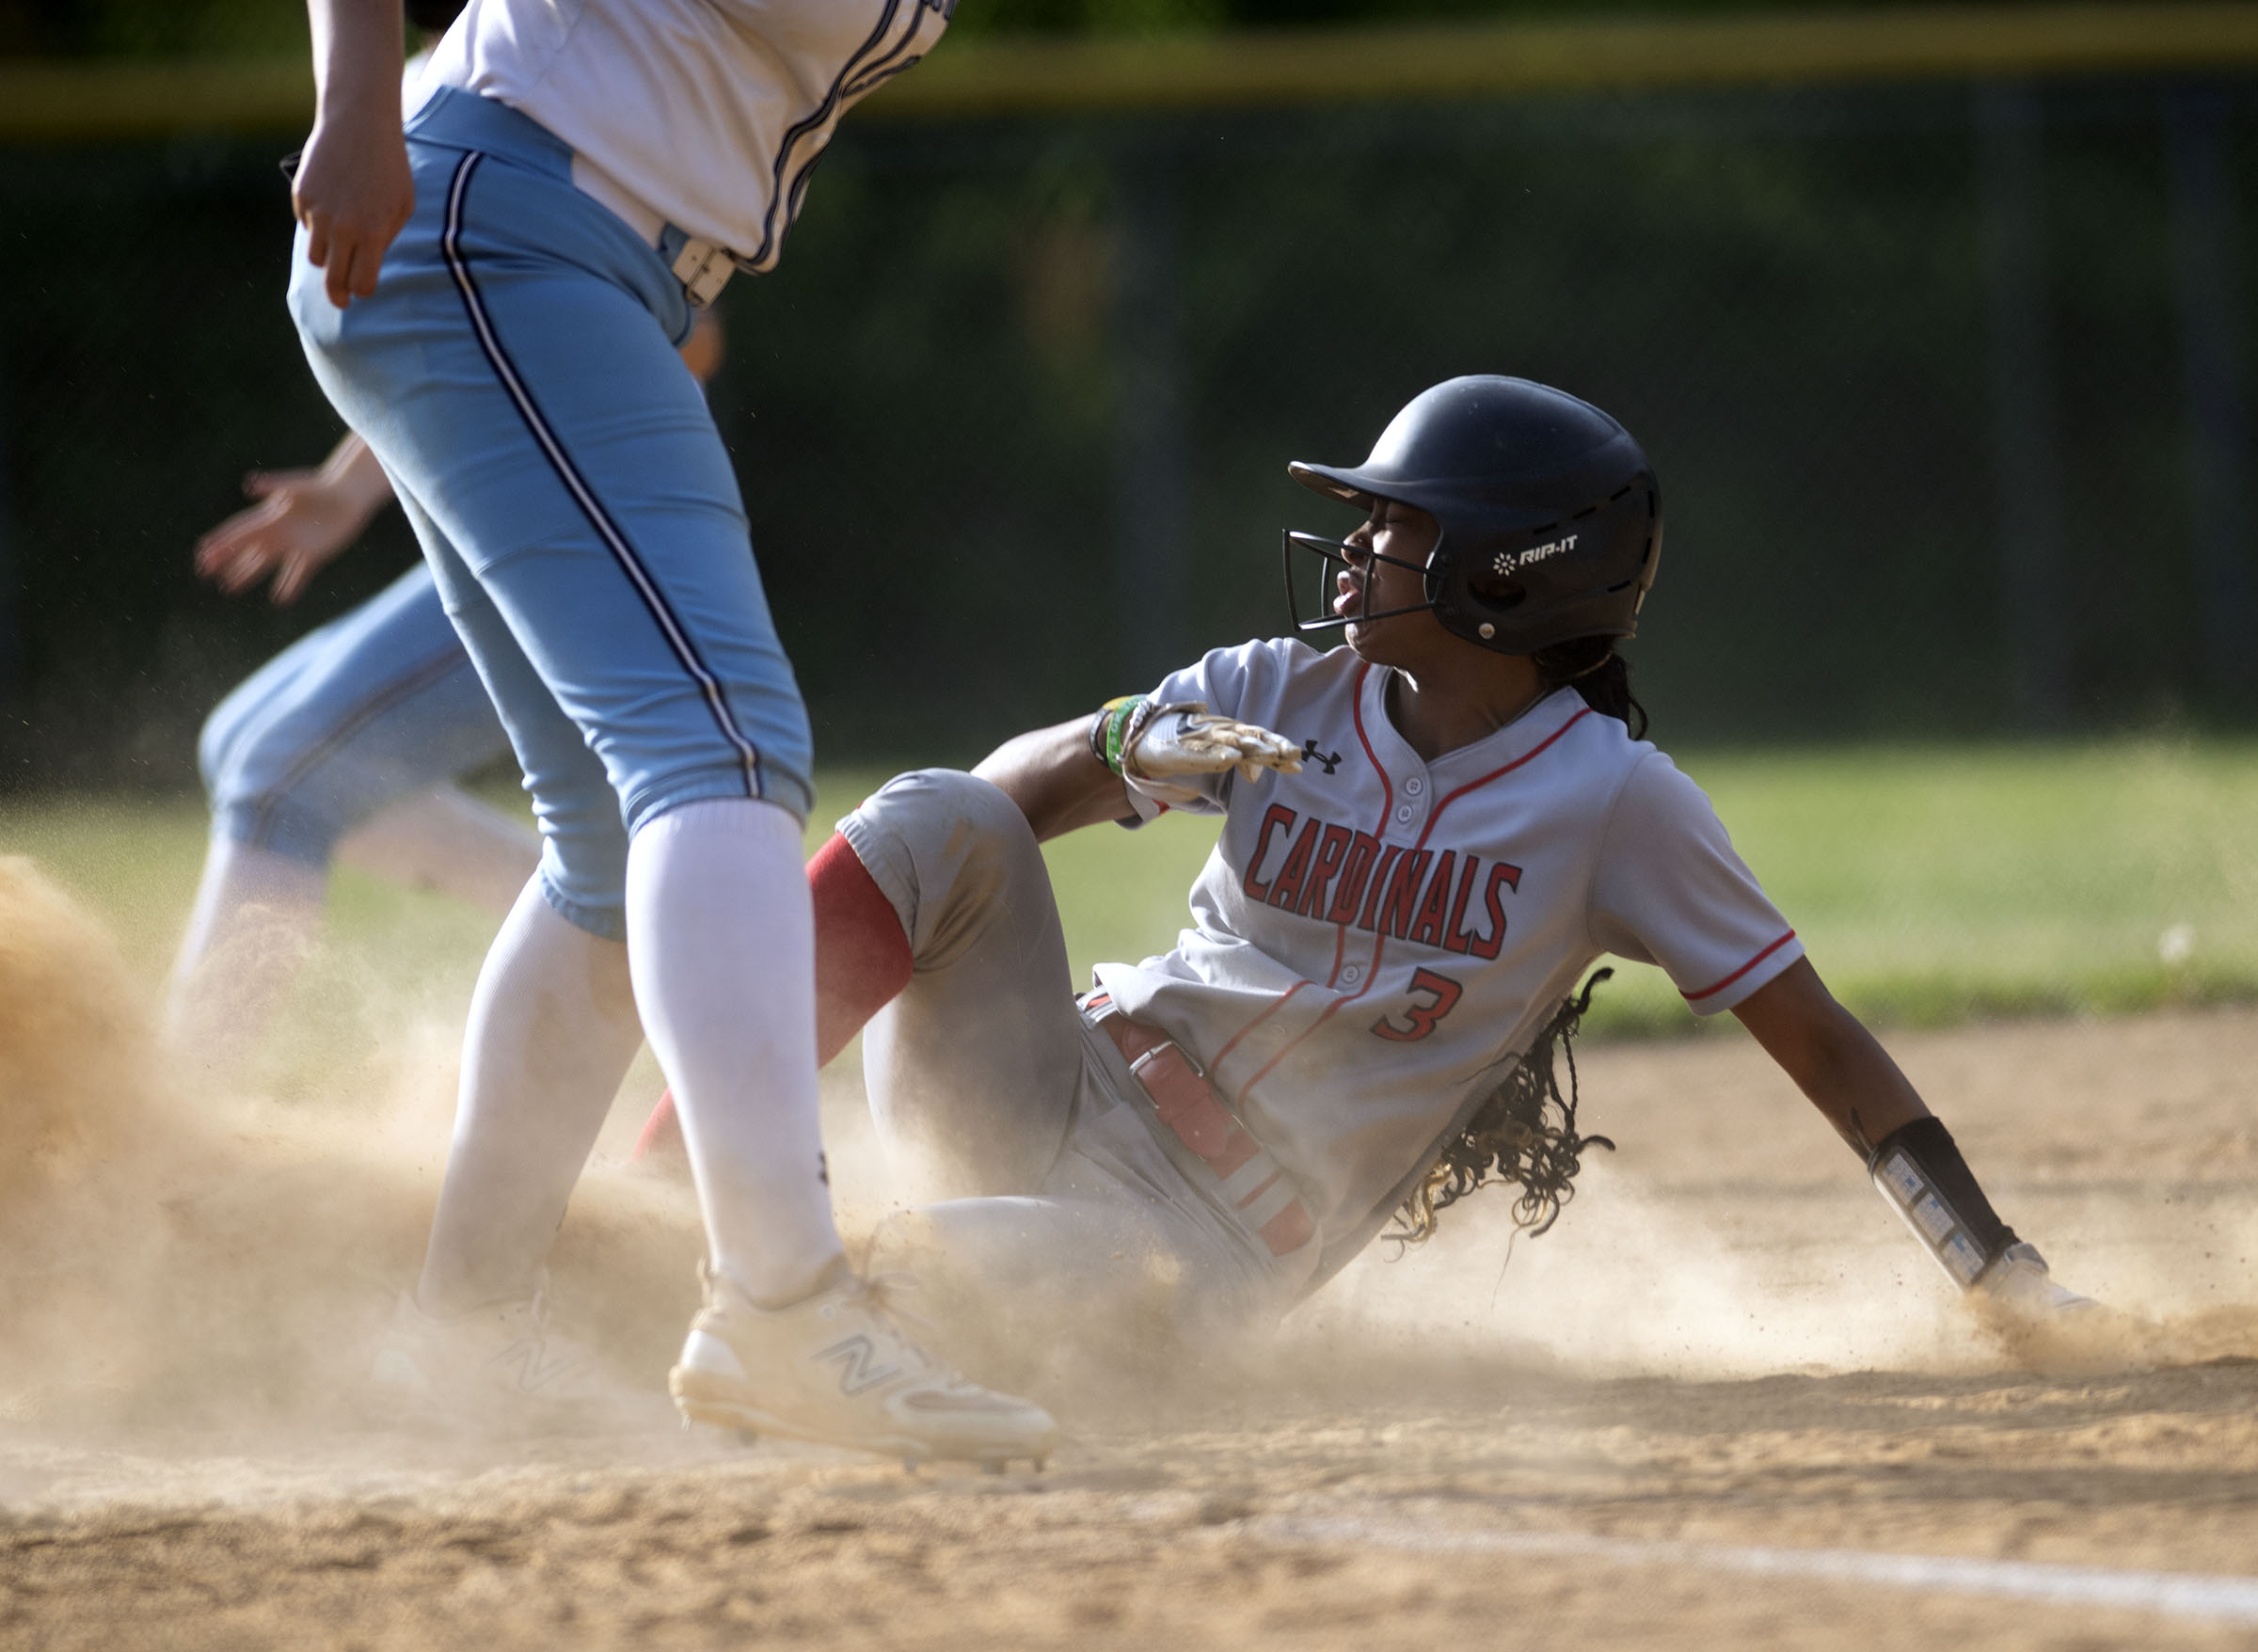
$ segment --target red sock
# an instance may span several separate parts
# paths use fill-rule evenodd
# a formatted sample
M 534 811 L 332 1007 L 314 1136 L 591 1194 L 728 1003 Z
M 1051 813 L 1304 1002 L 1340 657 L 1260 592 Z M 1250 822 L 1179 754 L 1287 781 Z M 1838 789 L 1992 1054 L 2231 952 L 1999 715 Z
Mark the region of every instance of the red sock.
M 631 1161 L 640 1161 L 660 1152 L 679 1152 L 682 1149 L 682 1139 L 671 1088 L 664 1089 L 643 1128 L 629 1155 Z
M 898 914 L 843 835 L 834 834 L 807 866 L 815 918 L 819 1065 L 829 1064 L 880 1009 L 907 987 L 913 974 L 913 955 Z
M 914 960 L 898 913 L 844 837 L 835 834 L 807 866 L 815 916 L 819 1066 L 827 1065 L 883 1006 L 909 984 Z M 630 1157 L 639 1160 L 679 1140 L 671 1088 L 663 1093 L 644 1127 Z

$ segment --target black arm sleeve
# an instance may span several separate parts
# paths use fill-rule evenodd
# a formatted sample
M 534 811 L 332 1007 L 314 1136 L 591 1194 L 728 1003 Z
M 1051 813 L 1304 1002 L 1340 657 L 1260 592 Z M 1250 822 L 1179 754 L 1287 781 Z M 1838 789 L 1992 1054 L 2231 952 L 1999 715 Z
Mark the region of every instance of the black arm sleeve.
M 1868 1159 L 1869 1177 L 1943 1267 L 1964 1289 L 1969 1287 L 2018 1238 L 1993 1209 L 1942 1120 L 1930 1116 L 1899 1127 L 1875 1146 Z

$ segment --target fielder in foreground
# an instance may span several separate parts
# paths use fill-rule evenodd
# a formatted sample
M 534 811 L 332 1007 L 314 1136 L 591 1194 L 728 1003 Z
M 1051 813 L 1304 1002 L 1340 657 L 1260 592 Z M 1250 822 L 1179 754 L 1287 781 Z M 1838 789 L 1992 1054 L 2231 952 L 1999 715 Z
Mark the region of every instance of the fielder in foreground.
M 399 1404 L 453 1411 L 568 1402 L 589 1368 L 546 1328 L 543 1266 L 591 1147 L 631 1059 L 646 1035 L 679 1101 L 708 1245 L 706 1297 L 688 1351 L 749 1426 L 912 1458 L 1042 1456 L 1054 1429 L 1042 1408 L 967 1385 L 913 1343 L 845 1261 L 825 1177 L 813 1034 L 812 921 L 800 843 L 812 795 L 809 722 L 765 598 L 735 476 L 700 389 L 676 355 L 692 319 L 737 272 L 772 268 L 819 157 L 849 106 L 930 51 L 948 21 L 939 0 L 623 0 L 564 8 L 539 0 L 474 0 L 433 54 L 425 98 L 402 133 L 400 0 L 310 0 L 318 102 L 294 190 L 299 230 L 289 299 L 312 370 L 341 416 L 376 453 L 418 533 L 446 608 L 507 728 L 544 835 L 542 861 L 491 948 L 469 1009 L 456 1126 L 420 1280 L 402 1299 L 375 1378 Z
M 954 1297 L 983 1296 L 1017 1326 L 1076 1324 L 1097 1338 L 1159 1319 L 1201 1346 L 1217 1327 L 1268 1322 L 1386 1231 L 1419 1241 L 1449 1207 L 1492 1179 L 1518 1184 L 1517 1222 L 1540 1231 L 1556 1216 L 1587 1146 L 1554 1064 L 1589 999 L 1575 985 L 1602 953 L 1662 965 L 1697 1014 L 1732 1010 L 1860 1156 L 1876 1184 L 1957 1285 L 2033 1318 L 2087 1309 L 1995 1213 L 1949 1136 L 1874 1038 L 1833 999 L 1696 786 L 1648 741 L 1616 644 L 1632 634 L 1662 543 L 1658 486 L 1643 452 L 1614 419 L 1571 396 L 1518 379 L 1473 376 L 1434 387 L 1402 410 L 1361 467 L 1292 466 L 1296 480 L 1368 514 L 1344 543 L 1289 533 L 1287 580 L 1312 556 L 1336 571 L 1329 612 L 1296 628 L 1343 627 L 1348 646 L 1323 654 L 1293 639 L 1216 651 L 1141 695 L 1008 742 L 969 774 L 929 770 L 898 777 L 849 817 L 815 860 L 820 1050 L 828 1059 L 867 1021 L 865 1080 L 891 1159 L 926 1168 L 934 1199 L 881 1228 L 873 1265 L 907 1265 Z M 1098 967 L 1096 991 L 1069 996 L 1064 945 L 1038 842 L 1087 824 L 1151 817 L 1168 807 L 1223 817 L 1219 841 L 1191 893 L 1191 924 L 1167 956 Z

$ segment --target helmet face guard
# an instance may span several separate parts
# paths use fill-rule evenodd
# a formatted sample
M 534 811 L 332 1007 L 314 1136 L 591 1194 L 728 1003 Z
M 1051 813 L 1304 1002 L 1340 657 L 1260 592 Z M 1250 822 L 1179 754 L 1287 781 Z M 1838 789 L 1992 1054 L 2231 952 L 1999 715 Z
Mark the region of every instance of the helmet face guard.
M 1377 553 L 1366 546 L 1357 557 L 1346 543 L 1298 531 L 1286 529 L 1281 535 L 1281 559 L 1288 606 L 1295 631 L 1305 635 L 1345 627 L 1349 625 L 1439 610 L 1431 564 L 1419 564 Z M 1421 603 L 1375 612 L 1371 609 L 1372 581 L 1368 574 L 1364 577 L 1358 611 L 1344 615 L 1333 613 L 1324 576 L 1336 566 L 1356 573 L 1360 559 L 1365 566 L 1380 563 L 1422 575 L 1428 599 Z M 1316 612 L 1319 617 L 1303 618 L 1296 581 L 1296 550 L 1317 559 L 1320 564 Z
M 1363 465 L 1353 469 L 1295 462 L 1288 472 L 1314 492 L 1367 511 L 1381 499 L 1420 509 L 1435 519 L 1439 534 L 1423 566 L 1350 549 L 1344 543 L 1289 531 L 1282 541 L 1289 608 L 1296 632 L 1307 633 L 1417 612 L 1432 612 L 1450 633 L 1496 652 L 1523 655 L 1584 635 L 1630 638 L 1659 563 L 1662 525 L 1658 486 L 1643 451 L 1617 421 L 1573 396 L 1523 379 L 1474 375 L 1448 381 L 1423 393 L 1395 415 Z M 1373 612 L 1369 580 L 1358 613 L 1333 616 L 1328 592 L 1307 619 L 1296 585 L 1297 550 L 1352 570 L 1368 558 L 1421 573 L 1426 602 L 1418 606 Z

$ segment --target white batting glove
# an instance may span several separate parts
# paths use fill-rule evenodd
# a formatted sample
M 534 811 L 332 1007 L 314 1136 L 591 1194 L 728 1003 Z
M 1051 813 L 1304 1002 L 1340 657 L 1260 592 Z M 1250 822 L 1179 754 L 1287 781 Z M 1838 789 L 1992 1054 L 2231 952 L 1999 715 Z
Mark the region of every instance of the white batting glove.
M 1126 778 L 1147 782 L 1235 770 L 1243 779 L 1255 780 L 1264 769 L 1295 773 L 1302 768 L 1301 749 L 1281 736 L 1262 727 L 1207 712 L 1204 703 L 1194 702 L 1156 705 L 1147 701 L 1133 716 L 1121 740 L 1120 772 Z

